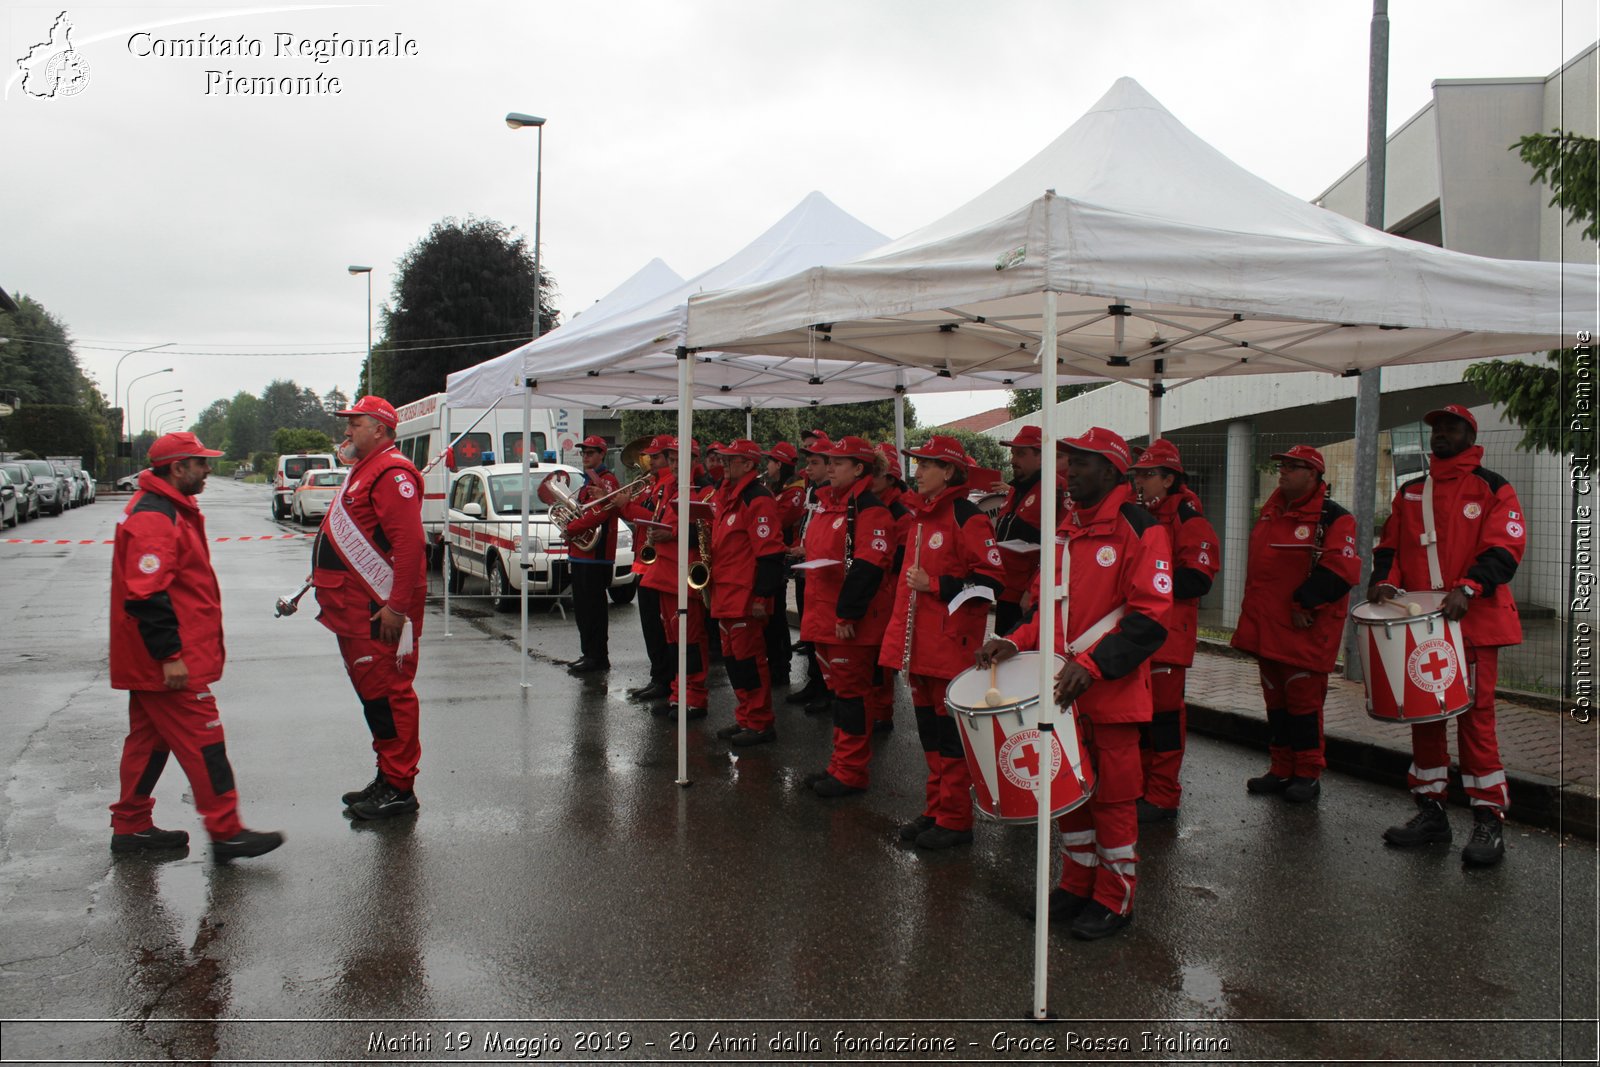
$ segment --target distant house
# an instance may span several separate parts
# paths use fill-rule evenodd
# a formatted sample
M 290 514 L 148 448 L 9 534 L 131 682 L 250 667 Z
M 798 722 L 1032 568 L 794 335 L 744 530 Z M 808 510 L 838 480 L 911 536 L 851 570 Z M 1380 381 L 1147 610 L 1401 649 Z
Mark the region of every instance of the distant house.
M 1006 407 L 998 407 L 940 425 L 938 429 L 958 430 L 982 433 L 1011 420 L 1012 416 Z

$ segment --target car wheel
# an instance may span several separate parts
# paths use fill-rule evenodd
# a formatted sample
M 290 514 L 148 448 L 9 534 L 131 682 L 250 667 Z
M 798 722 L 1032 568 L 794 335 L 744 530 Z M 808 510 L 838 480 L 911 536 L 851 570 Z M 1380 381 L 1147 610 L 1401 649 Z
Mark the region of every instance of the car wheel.
M 492 552 L 487 562 L 488 588 L 491 604 L 496 611 L 508 613 L 519 606 L 519 596 L 512 591 L 503 562 L 498 554 Z
M 614 605 L 626 605 L 632 602 L 635 598 L 637 587 L 637 581 L 630 581 L 624 586 L 612 586 L 609 590 L 609 598 Z

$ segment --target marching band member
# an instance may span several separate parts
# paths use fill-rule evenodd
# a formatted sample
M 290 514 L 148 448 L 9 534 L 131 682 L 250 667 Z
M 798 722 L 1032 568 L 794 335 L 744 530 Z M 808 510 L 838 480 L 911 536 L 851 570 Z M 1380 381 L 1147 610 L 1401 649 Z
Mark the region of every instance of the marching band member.
M 566 528 L 574 610 L 580 638 L 580 658 L 568 667 L 569 672 L 577 674 L 609 670 L 608 637 L 608 596 L 616 549 L 620 497 L 613 497 L 604 507 L 587 509 Z M 575 499 L 581 505 L 606 496 L 621 488 L 618 479 L 605 465 L 607 446 L 600 436 L 588 436 L 580 444 L 584 475 Z M 573 537 L 596 529 L 600 531 L 599 539 L 587 550 L 573 543 Z
M 1062 438 L 1057 447 L 1067 452 L 1068 488 L 1074 502 L 1056 531 L 1057 575 L 1066 581 L 1066 606 L 1055 635 L 1056 651 L 1069 660 L 1057 675 L 1054 696 L 1060 706 L 1072 705 L 1098 777 L 1094 798 L 1060 818 L 1064 857 L 1059 887 L 1049 896 L 1050 919 L 1072 918 L 1072 936 L 1088 941 L 1113 935 L 1130 923 L 1137 876 L 1137 800 L 1142 789 L 1138 726 L 1151 718 L 1149 659 L 1164 643 L 1173 585 L 1167 534 L 1158 521 L 1135 502 L 1125 478 L 1131 457 L 1122 437 L 1096 426 L 1078 438 Z M 982 667 L 1038 646 L 1039 623 L 1037 611 L 1007 636 L 989 640 L 976 658 Z M 1040 604 L 1037 578 L 1032 599 Z
M 1279 485 L 1266 502 L 1251 533 L 1241 614 L 1230 644 L 1257 657 L 1269 729 L 1269 772 L 1246 781 L 1249 793 L 1280 794 L 1295 804 L 1316 800 L 1320 794 L 1320 778 L 1325 767 L 1323 717 L 1329 673 L 1333 670 L 1343 630 L 1349 589 L 1360 577 L 1355 547 L 1355 521 L 1348 511 L 1331 500 L 1323 475 L 1326 465 L 1320 452 L 1303 444 L 1273 455 L 1279 462 Z
M 906 454 L 918 460 L 915 475 L 917 493 L 904 495 L 910 510 L 903 579 L 895 583 L 895 602 L 878 662 L 888 671 L 905 668 L 928 772 L 922 813 L 900 828 L 899 837 L 926 849 L 941 849 L 972 841 L 971 780 L 958 725 L 945 708 L 946 689 L 982 644 L 987 623 L 987 602 L 979 597 L 967 601 L 952 616 L 948 605 L 970 585 L 983 585 L 997 594 L 1004 588 L 1004 568 L 986 515 L 966 498 L 966 479 L 972 462 L 957 439 L 934 434 L 919 448 L 908 448 Z
M 422 478 L 394 443 L 398 419 L 394 408 L 380 397 L 364 396 L 348 409 L 334 413 L 349 423 L 339 454 L 354 465 L 328 510 L 313 546 L 313 581 L 320 610 L 317 620 L 337 635 L 340 654 L 364 711 L 377 761 L 377 774 L 365 788 L 346 793 L 342 798 L 350 814 L 362 819 L 379 819 L 415 812 L 419 806 L 413 788 L 420 758 L 419 705 L 414 686 L 426 594 L 425 541 L 421 520 Z
M 667 645 L 658 589 L 644 580 L 651 568 L 640 557 L 646 542 L 646 532 L 636 530 L 634 572 L 639 575 L 637 596 L 641 631 L 650 665 L 650 681 L 627 692 L 630 698 L 645 701 L 656 701 L 669 696 L 676 673 L 676 662 Z M 664 444 L 672 439 L 667 435 L 657 435 L 642 453 L 649 461 L 651 482 L 637 495 L 623 504 L 622 515 L 628 521 L 657 520 L 663 506 L 662 491 L 669 474 Z
M 1037 545 L 1042 543 L 1040 524 L 1041 506 L 1039 492 L 1042 462 L 1042 432 L 1037 425 L 1023 426 L 1014 439 L 1000 442 L 1010 449 L 1013 476 L 1005 503 L 995 517 L 995 539 L 1000 545 L 1011 540 Z M 1002 547 L 1002 560 L 1006 574 L 1006 584 L 995 608 L 995 634 L 1008 634 L 1021 620 L 1024 614 L 1021 604 L 1039 573 L 1038 552 L 1010 550 Z
M 809 570 L 801 637 L 814 643 L 817 659 L 833 697 L 833 753 L 827 770 L 807 776 L 806 783 L 821 797 L 841 797 L 867 790 L 872 743 L 866 702 L 878 679 L 877 655 L 893 604 L 893 584 L 886 573 L 893 560 L 892 517 L 870 490 L 870 474 L 876 454 L 870 442 L 848 435 L 827 449 L 830 484 L 821 494 L 821 506 L 808 525 L 804 542 L 807 562 L 830 561 L 830 565 Z
M 1131 469 L 1140 500 L 1167 530 L 1172 553 L 1173 608 L 1167 623 L 1168 638 L 1153 658 L 1151 674 L 1153 709 L 1151 725 L 1140 729 L 1145 791 L 1137 806 L 1141 824 L 1174 819 L 1181 801 L 1180 773 L 1186 742 L 1186 710 L 1184 695 L 1187 669 L 1192 665 L 1197 639 L 1199 599 L 1209 591 L 1220 568 L 1220 549 L 1216 531 L 1202 513 L 1199 498 L 1188 488 L 1179 450 L 1169 441 L 1160 438 L 1142 453 Z
M 697 481 L 697 484 L 703 484 L 715 488 L 721 485 L 725 475 L 722 451 L 724 447 L 723 442 L 717 441 L 711 444 L 705 459 L 703 481 Z
M 715 515 L 710 542 L 711 588 L 711 614 L 720 627 L 726 672 L 735 694 L 734 725 L 717 730 L 717 736 L 743 748 L 776 740 L 768 661 L 764 654 L 766 622 L 774 610 L 774 596 L 782 587 L 784 545 L 776 500 L 757 480 L 756 467 L 763 457 L 758 443 L 743 439 L 719 447 L 725 476 L 712 499 Z
M 687 694 L 680 693 L 676 667 L 676 648 L 679 638 L 678 609 L 678 524 L 681 518 L 678 512 L 678 478 L 682 477 L 679 446 L 677 438 L 668 436 L 658 439 L 668 464 L 668 473 L 662 481 L 657 526 L 648 527 L 647 542 L 655 546 L 656 556 L 642 580 L 658 592 L 660 607 L 660 617 L 674 672 L 669 687 L 669 702 L 652 709 L 653 714 L 671 716 L 677 715 L 680 699 L 686 700 L 687 718 L 702 718 L 707 714 L 708 700 L 706 677 L 710 657 L 704 600 L 696 590 L 689 590 L 687 602 Z M 696 533 L 691 529 L 689 564 L 702 559 Z M 691 488 L 691 501 L 708 500 L 709 489 Z
M 892 443 L 884 442 L 877 445 L 870 490 L 889 511 L 894 521 L 890 542 L 896 548 L 889 572 L 891 576 L 898 576 L 902 570 L 905 540 L 908 536 L 912 513 L 908 503 L 915 494 L 909 492 L 900 474 L 902 467 L 899 450 Z M 881 669 L 867 698 L 868 714 L 875 733 L 892 733 L 896 667 Z
M 792 444 L 780 440 L 765 454 L 767 461 L 767 487 L 773 493 L 786 550 L 797 545 L 796 531 L 801 518 L 805 513 L 806 481 L 796 474 L 797 451 Z M 787 612 L 788 577 L 786 564 L 778 592 L 774 598 L 774 609 L 766 625 L 766 646 L 772 686 L 785 688 L 791 683 L 793 650 Z
M 833 444 L 822 430 L 810 430 L 802 434 L 800 453 L 805 458 L 805 476 L 807 484 L 804 513 L 798 525 L 793 543 L 787 557 L 791 564 L 804 561 L 806 532 L 821 506 L 820 495 L 828 489 L 829 458 L 826 454 Z M 833 697 L 817 659 L 813 643 L 803 636 L 795 651 L 803 655 L 808 665 L 807 681 L 803 687 L 786 698 L 785 703 L 803 706 L 805 714 L 816 714 L 831 710 Z M 796 605 L 803 624 L 807 583 L 805 571 L 796 571 L 794 575 Z
M 1473 705 L 1455 719 L 1462 781 L 1474 814 L 1474 828 L 1461 860 L 1472 865 L 1499 864 L 1504 854 L 1502 822 L 1509 798 L 1495 727 L 1495 697 L 1499 647 L 1521 642 L 1520 620 L 1509 584 L 1526 550 L 1525 520 L 1516 492 L 1506 479 L 1482 466 L 1483 449 L 1476 445 L 1477 422 L 1468 408 L 1450 404 L 1423 416 L 1432 429 L 1429 469 L 1425 482 L 1412 481 L 1398 491 L 1375 554 L 1368 599 L 1378 603 L 1394 597 L 1398 588 L 1448 590 L 1441 609 L 1446 619 L 1460 622 L 1468 662 L 1456 668 L 1471 672 Z M 1407 777 L 1419 810 L 1408 823 L 1385 830 L 1385 841 L 1399 847 L 1451 839 L 1450 824 L 1441 803 L 1450 769 L 1445 721 L 1412 725 L 1413 764 Z

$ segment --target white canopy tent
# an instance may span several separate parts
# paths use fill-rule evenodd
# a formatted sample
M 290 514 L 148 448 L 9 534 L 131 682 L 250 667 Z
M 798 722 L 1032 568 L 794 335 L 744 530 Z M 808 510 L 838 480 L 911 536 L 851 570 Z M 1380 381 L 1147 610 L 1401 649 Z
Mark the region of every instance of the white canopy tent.
M 1594 329 L 1597 271 L 1588 265 L 1496 261 L 1450 252 L 1379 232 L 1299 200 L 1246 172 L 1189 131 L 1134 81 L 1124 78 L 1057 140 L 991 189 L 925 228 L 851 262 L 815 267 L 788 278 L 690 299 L 689 349 L 862 360 L 959 374 L 1037 371 L 1046 397 L 1053 397 L 1060 369 L 1152 384 L 1151 438 L 1158 436 L 1161 382 L 1222 374 L 1314 370 L 1341 375 L 1389 365 L 1523 353 L 1561 345 L 1579 329 Z M 1034 1015 L 1046 1018 L 1050 782 L 1040 775 L 1037 850 Z M 1041 553 L 1041 649 L 1055 648 L 1054 630 L 1065 623 L 1053 552 Z M 1056 405 L 1047 403 L 1043 414 L 1045 485 L 1055 477 Z M 1057 710 L 1045 699 L 1038 714 L 1041 737 L 1052 738 Z M 1054 658 L 1041 656 L 1038 693 L 1050 692 Z M 1056 526 L 1055 498 L 1044 494 L 1042 529 Z

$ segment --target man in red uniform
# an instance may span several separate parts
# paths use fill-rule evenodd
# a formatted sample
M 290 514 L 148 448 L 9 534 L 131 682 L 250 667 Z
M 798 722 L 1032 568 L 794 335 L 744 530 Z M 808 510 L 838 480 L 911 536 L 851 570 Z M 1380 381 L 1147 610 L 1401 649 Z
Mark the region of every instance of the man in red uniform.
M 188 832 L 154 827 L 152 793 L 170 754 L 175 754 L 189 781 L 194 802 L 211 839 L 214 862 L 265 854 L 283 843 L 282 833 L 245 830 L 238 815 L 238 800 L 218 708 L 209 686 L 221 677 L 225 660 L 219 588 L 210 561 L 204 521 L 196 501 L 211 470 L 208 460 L 223 453 L 205 448 L 194 434 L 180 431 L 157 438 L 148 450 L 149 463 L 115 530 L 111 590 L 110 668 L 112 688 L 129 691 L 129 731 L 122 748 L 119 801 L 112 805 L 112 852 L 188 849 Z
M 425 542 L 421 521 L 422 481 L 417 470 L 395 445 L 396 411 L 385 399 L 365 395 L 348 409 L 334 413 L 349 420 L 339 457 L 354 466 L 325 516 L 313 546 L 313 581 L 320 610 L 318 620 L 337 636 L 339 651 L 364 711 L 378 768 L 370 784 L 342 796 L 349 815 L 370 821 L 414 812 L 420 807 L 413 788 L 420 758 L 419 705 L 413 685 L 426 595 Z
M 1369 599 L 1378 603 L 1395 596 L 1399 589 L 1448 591 L 1441 608 L 1445 617 L 1461 625 L 1468 663 L 1454 667 L 1472 672 L 1473 705 L 1456 720 L 1462 782 L 1474 812 L 1474 830 L 1461 856 L 1465 863 L 1487 866 L 1499 863 L 1504 855 L 1502 822 L 1509 798 L 1495 727 L 1495 696 L 1499 648 L 1521 641 L 1520 619 L 1509 584 L 1526 550 L 1526 521 L 1514 489 L 1504 478 L 1482 466 L 1483 448 L 1476 446 L 1477 420 L 1466 407 L 1451 405 L 1423 416 L 1432 429 L 1430 466 L 1426 478 L 1400 487 L 1374 558 Z M 1385 830 L 1385 842 L 1398 847 L 1450 840 L 1451 830 L 1442 803 L 1449 771 L 1446 722 L 1436 721 L 1412 726 L 1413 763 L 1407 777 L 1419 811 L 1408 823 Z
M 794 445 L 780 440 L 767 453 L 767 486 L 776 498 L 776 506 L 786 550 L 797 545 L 796 531 L 801 518 L 805 514 L 806 480 L 795 473 L 798 455 Z M 766 624 L 766 645 L 772 686 L 787 687 L 791 682 L 793 649 L 787 613 L 788 591 L 787 558 L 781 583 L 774 600 L 774 609 Z
M 800 455 L 805 461 L 805 477 L 807 484 L 804 507 L 788 557 L 791 564 L 802 562 L 805 558 L 805 539 L 811 522 L 822 506 L 820 495 L 827 491 L 829 479 L 829 460 L 827 453 L 833 443 L 821 429 L 814 429 L 802 433 Z M 804 714 L 817 714 L 832 710 L 834 696 L 829 690 L 824 673 L 817 660 L 813 642 L 805 638 L 802 632 L 802 639 L 793 650 L 804 657 L 808 666 L 807 680 L 803 687 L 785 698 L 786 704 L 803 706 Z M 796 570 L 794 576 L 796 606 L 803 625 L 808 571 Z
M 648 541 L 649 528 L 635 526 L 635 557 L 633 571 L 639 576 L 637 597 L 641 631 L 650 665 L 650 678 L 644 685 L 628 690 L 629 698 L 649 702 L 669 697 L 677 663 L 667 645 L 661 614 L 659 592 L 644 580 L 652 565 L 646 560 L 656 549 Z M 663 507 L 662 489 L 669 476 L 664 444 L 672 439 L 668 435 L 656 435 L 643 452 L 650 466 L 651 483 L 641 492 L 623 504 L 622 515 L 631 523 L 657 519 Z
M 1005 586 L 996 605 L 995 634 L 1008 634 L 1023 618 L 1021 603 L 1039 573 L 1039 551 L 1015 550 L 1005 547 L 1007 542 L 1023 542 L 1036 546 L 1042 543 L 1041 530 L 1040 473 L 1042 465 L 1042 432 L 1039 426 L 1030 425 L 1022 428 L 1015 438 L 1000 443 L 1010 448 L 1013 475 L 1007 500 L 995 517 L 995 539 L 1001 548 L 1006 577 Z
M 1181 801 L 1180 773 L 1186 741 L 1185 681 L 1196 650 L 1199 601 L 1210 589 L 1221 564 L 1218 535 L 1201 510 L 1199 498 L 1188 488 L 1179 450 L 1169 441 L 1160 438 L 1145 451 L 1131 469 L 1140 500 L 1163 524 L 1171 543 L 1174 605 L 1167 623 L 1168 638 L 1153 658 L 1151 674 L 1153 709 L 1151 724 L 1140 731 L 1145 794 L 1138 803 L 1139 822 L 1148 823 L 1174 819 Z
M 1269 772 L 1246 781 L 1249 793 L 1280 794 L 1295 804 L 1314 801 L 1320 796 L 1320 778 L 1325 767 L 1323 717 L 1329 674 L 1334 667 L 1343 629 L 1349 589 L 1360 577 L 1353 516 L 1329 498 L 1322 454 L 1309 446 L 1297 445 L 1272 457 L 1279 461 L 1279 486 L 1266 502 L 1251 533 L 1241 614 L 1231 644 L 1257 658 L 1269 728 Z
M 918 492 L 901 496 L 910 508 L 901 581 L 895 582 L 895 600 L 879 659 L 880 668 L 891 672 L 905 669 L 928 773 L 922 813 L 899 828 L 899 838 L 925 849 L 943 849 L 972 841 L 971 779 L 958 724 L 948 711 L 946 697 L 950 681 L 962 672 L 984 640 L 989 601 L 975 596 L 951 612 L 951 604 L 972 586 L 983 586 L 996 595 L 1004 585 L 1003 565 L 988 519 L 967 497 L 967 474 L 973 464 L 958 439 L 934 434 L 921 447 L 906 449 L 918 461 L 915 475 Z
M 807 563 L 825 563 L 808 571 L 805 613 L 802 622 L 802 637 L 815 644 L 817 659 L 833 697 L 833 752 L 827 769 L 804 779 L 817 795 L 830 798 L 865 792 L 870 779 L 871 733 L 867 704 L 873 690 L 882 683 L 877 657 L 893 604 L 893 581 L 889 569 L 894 557 L 893 518 L 870 491 L 871 473 L 876 454 L 871 444 L 858 436 L 845 436 L 827 450 L 831 483 L 820 493 L 821 507 L 808 525 L 805 544 Z
M 567 667 L 571 674 L 609 671 L 608 628 L 608 597 L 616 550 L 619 508 L 622 500 L 619 495 L 598 508 L 589 508 L 566 528 L 574 610 L 580 638 L 581 657 Z M 604 465 L 608 445 L 600 436 L 589 436 L 579 445 L 585 475 L 575 497 L 581 505 L 607 496 L 620 488 L 619 479 Z M 598 531 L 598 538 L 590 548 L 580 548 L 573 539 L 591 531 Z
M 1094 764 L 1097 782 L 1093 799 L 1059 818 L 1064 856 L 1060 883 L 1048 901 L 1051 919 L 1072 918 L 1072 936 L 1089 941 L 1113 935 L 1130 923 L 1137 876 L 1137 800 L 1142 790 L 1138 727 L 1151 717 L 1149 661 L 1165 641 L 1173 585 L 1167 534 L 1158 521 L 1135 502 L 1125 478 L 1131 457 L 1124 439 L 1108 430 L 1094 426 L 1081 437 L 1061 439 L 1058 446 L 1067 452 L 1069 490 L 1074 502 L 1057 530 L 1058 577 L 1066 581 L 1066 595 L 1056 597 L 1055 651 L 1068 661 L 1057 676 L 1054 696 L 1059 706 L 1075 705 L 1076 719 Z M 1039 646 L 1038 610 L 1006 637 L 991 639 L 977 656 L 980 667 Z M 1034 580 L 1033 603 L 1041 604 L 1038 579 Z
M 713 497 L 715 524 L 710 542 L 712 589 L 711 613 L 720 627 L 725 668 L 736 699 L 733 725 L 717 730 L 717 736 L 743 748 L 776 740 L 768 661 L 765 654 L 767 620 L 774 610 L 774 596 L 781 588 L 785 547 L 775 498 L 758 480 L 756 470 L 763 457 L 759 444 L 742 438 L 720 448 L 725 478 Z

